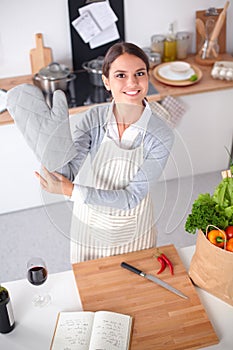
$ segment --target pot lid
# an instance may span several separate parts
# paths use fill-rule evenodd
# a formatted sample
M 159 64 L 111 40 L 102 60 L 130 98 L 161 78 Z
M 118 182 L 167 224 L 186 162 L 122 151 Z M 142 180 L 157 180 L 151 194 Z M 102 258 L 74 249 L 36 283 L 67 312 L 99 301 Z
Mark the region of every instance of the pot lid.
M 48 67 L 44 67 L 39 71 L 38 75 L 44 79 L 54 80 L 67 78 L 66 77 L 70 74 L 70 69 L 64 65 L 60 64 L 56 62 L 52 62 L 52 63 L 47 66 Z
M 90 72 L 95 73 L 102 74 L 102 67 L 104 59 L 105 58 L 101 56 L 97 57 L 97 58 L 87 62 L 84 62 L 82 66 L 84 66 L 82 67 Z

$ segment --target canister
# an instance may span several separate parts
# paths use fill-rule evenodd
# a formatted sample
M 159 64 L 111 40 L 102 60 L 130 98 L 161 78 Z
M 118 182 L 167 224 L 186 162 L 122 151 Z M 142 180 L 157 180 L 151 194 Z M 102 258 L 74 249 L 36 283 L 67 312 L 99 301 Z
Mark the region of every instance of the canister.
M 151 37 L 151 51 L 157 53 L 159 53 L 163 58 L 164 50 L 164 46 L 165 36 L 161 34 L 156 34 Z
M 177 44 L 177 59 L 183 59 L 187 58 L 188 53 L 190 45 L 190 38 L 191 36 L 189 32 L 185 31 L 180 31 L 182 32 L 177 32 L 176 36 Z
M 156 52 L 152 52 L 152 50 L 149 54 L 148 52 L 147 54 L 149 61 L 150 68 L 154 68 L 156 66 L 161 63 L 161 57 L 160 53 Z

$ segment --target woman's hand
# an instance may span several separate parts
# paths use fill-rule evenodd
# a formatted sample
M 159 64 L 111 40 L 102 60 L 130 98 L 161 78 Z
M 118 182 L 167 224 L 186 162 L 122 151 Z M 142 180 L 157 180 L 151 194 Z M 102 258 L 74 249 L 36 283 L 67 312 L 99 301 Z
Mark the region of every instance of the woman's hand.
M 39 179 L 41 187 L 46 191 L 52 193 L 57 194 L 61 194 L 65 195 L 70 196 L 72 195 L 73 187 L 74 187 L 73 183 L 64 176 L 56 172 L 50 172 L 44 167 L 43 166 L 44 177 L 42 176 L 37 172 L 35 172 L 36 177 Z

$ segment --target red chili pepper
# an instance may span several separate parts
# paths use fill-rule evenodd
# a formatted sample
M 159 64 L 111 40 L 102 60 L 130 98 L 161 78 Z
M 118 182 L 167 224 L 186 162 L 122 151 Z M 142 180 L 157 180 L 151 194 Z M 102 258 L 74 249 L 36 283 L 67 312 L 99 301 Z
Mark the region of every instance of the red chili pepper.
M 162 256 L 158 256 L 157 259 L 160 263 L 161 267 L 159 271 L 156 273 L 159 274 L 165 270 L 163 269 L 165 269 L 167 264 L 166 263 Z
M 171 275 L 172 274 L 173 275 L 174 274 L 173 265 L 171 261 L 169 259 L 165 254 L 161 253 L 161 256 L 165 261 L 169 267 Z

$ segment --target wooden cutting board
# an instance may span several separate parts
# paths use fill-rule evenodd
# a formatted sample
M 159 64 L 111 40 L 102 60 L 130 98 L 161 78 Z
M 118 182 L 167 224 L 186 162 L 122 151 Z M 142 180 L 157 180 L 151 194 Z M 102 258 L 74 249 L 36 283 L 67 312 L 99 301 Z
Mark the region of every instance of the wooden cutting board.
M 36 35 L 35 33 L 36 48 L 34 48 L 30 50 L 30 54 L 31 70 L 33 75 L 39 72 L 40 69 L 49 65 L 52 61 L 52 52 L 51 48 L 45 47 L 43 45 L 43 36 L 41 33 L 37 33 Z
M 128 314 L 134 317 L 134 324 L 132 337 L 131 350 L 169 350 L 177 349 L 181 350 L 196 349 L 219 343 L 219 341 L 195 289 L 190 280 L 179 256 L 173 244 L 158 248 L 170 258 L 174 265 L 174 276 L 170 275 L 168 268 L 160 275 L 162 279 L 181 291 L 188 296 L 188 300 L 184 299 L 149 281 L 121 267 L 120 263 L 124 261 L 147 273 L 156 274 L 160 265 L 153 255 L 157 249 L 155 248 L 79 263 L 73 265 L 73 270 L 84 310 L 96 311 L 101 310 L 108 310 Z

